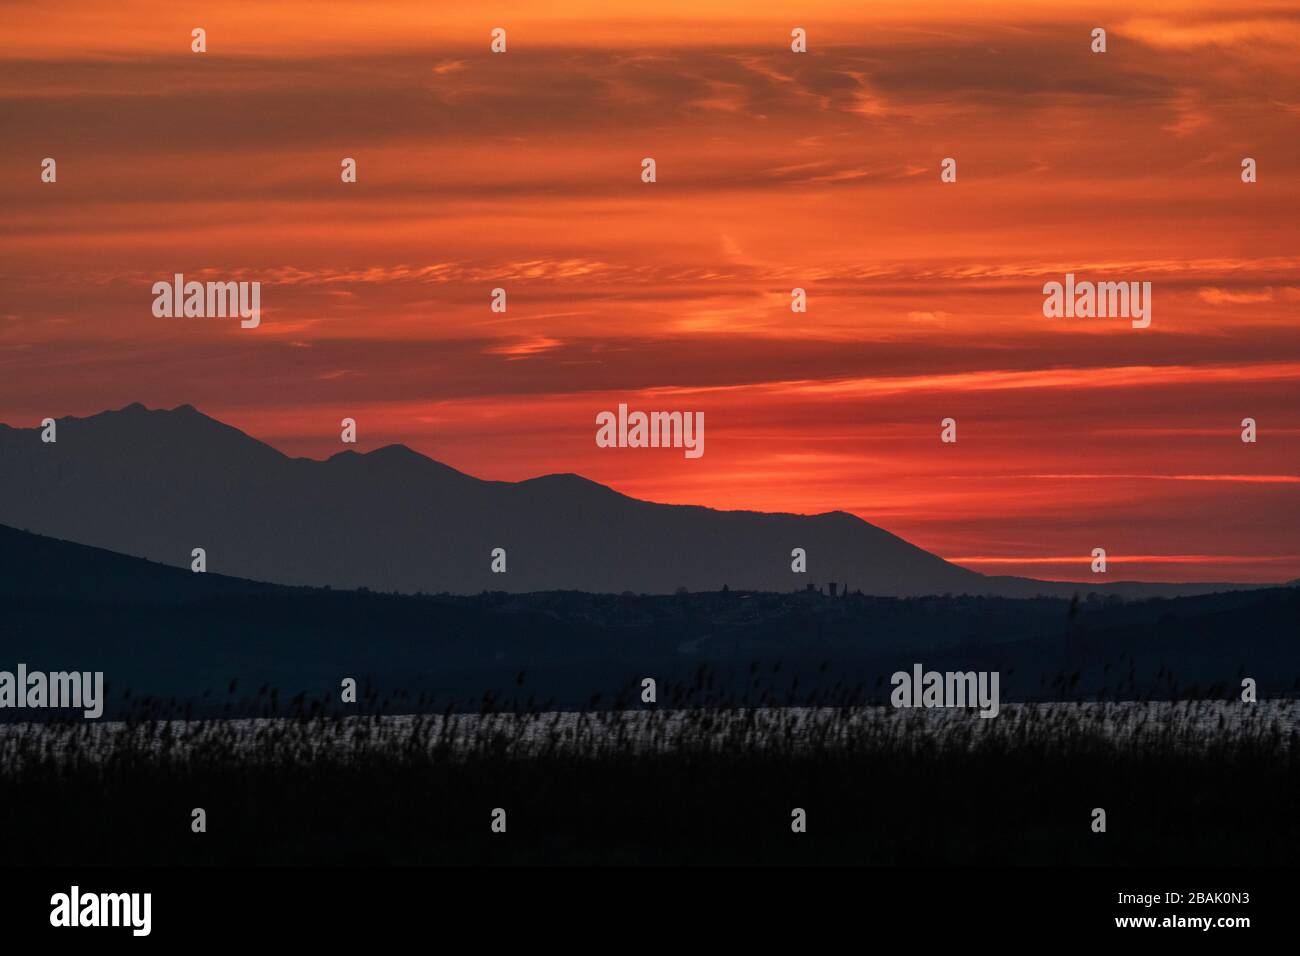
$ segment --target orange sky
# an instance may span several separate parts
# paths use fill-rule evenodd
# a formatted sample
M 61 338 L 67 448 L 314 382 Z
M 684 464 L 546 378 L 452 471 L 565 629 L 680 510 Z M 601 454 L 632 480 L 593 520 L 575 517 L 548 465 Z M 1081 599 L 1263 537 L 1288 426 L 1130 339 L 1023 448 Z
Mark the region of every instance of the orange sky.
M 143 401 L 152 407 L 189 403 L 291 453 L 322 457 L 339 450 L 338 420 L 356 417 L 363 449 L 399 440 L 471 474 L 504 480 L 571 470 L 651 500 L 802 512 L 845 509 L 976 570 L 1087 580 L 1090 550 L 1106 547 L 1114 579 L 1280 581 L 1300 577 L 1300 168 L 1300 5 L 1075 4 L 811 2 L 588 3 L 427 4 L 83 3 L 0 6 L 0 421 L 18 425 Z M 173 275 L 262 281 L 263 324 L 153 318 L 151 284 Z M 706 454 L 596 448 L 594 416 L 623 400 L 634 408 L 705 411 Z M 1068 271 L 1087 278 L 1152 282 L 1152 327 L 1134 330 L 1126 320 L 1044 319 L 1041 287 Z M 509 53 L 489 54 L 489 30 L 507 28 Z M 358 159 L 359 182 L 339 182 L 341 157 Z M 958 444 L 939 443 L 940 419 L 958 420 Z M 808 29 L 809 53 L 789 52 L 793 26 Z M 192 27 L 208 29 L 208 53 L 189 53 Z M 489 312 L 490 289 L 507 288 L 509 312 Z M 790 313 L 792 287 L 808 289 L 808 314 Z M 1108 29 L 1108 53 L 1089 52 L 1092 27 Z M 1243 156 L 1259 161 L 1258 183 L 1239 181 Z M 958 183 L 939 182 L 939 162 L 957 158 Z M 1259 421 L 1259 443 L 1238 440 L 1245 416 Z M 40 161 L 57 158 L 58 183 L 40 183 Z M 658 183 L 640 182 L 642 157 L 657 159 Z

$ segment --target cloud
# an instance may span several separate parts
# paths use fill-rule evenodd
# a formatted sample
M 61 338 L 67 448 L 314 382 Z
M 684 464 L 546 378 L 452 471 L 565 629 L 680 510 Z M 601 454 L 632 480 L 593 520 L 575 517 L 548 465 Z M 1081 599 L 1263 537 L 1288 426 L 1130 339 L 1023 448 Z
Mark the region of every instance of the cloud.
M 1250 304 L 1268 302 L 1272 302 L 1274 298 L 1272 290 L 1268 289 L 1253 291 L 1240 291 L 1228 290 L 1212 287 L 1206 287 L 1198 290 L 1197 294 L 1200 299 L 1213 305 L 1230 304 Z

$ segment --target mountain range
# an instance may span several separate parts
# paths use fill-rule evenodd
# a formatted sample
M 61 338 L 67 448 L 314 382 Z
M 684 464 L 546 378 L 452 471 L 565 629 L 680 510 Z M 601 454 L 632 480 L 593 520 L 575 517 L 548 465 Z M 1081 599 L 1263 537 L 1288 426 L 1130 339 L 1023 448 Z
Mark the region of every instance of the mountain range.
M 133 404 L 118 410 L 57 420 L 57 442 L 42 442 L 41 429 L 0 426 L 0 524 L 186 568 L 195 548 L 205 549 L 207 570 L 264 582 L 416 593 L 533 592 L 555 590 L 655 594 L 723 588 L 786 592 L 822 581 L 880 596 L 959 594 L 1021 597 L 1094 591 L 1131 597 L 1186 595 L 1240 589 L 1251 585 L 1116 583 L 1084 585 L 985 575 L 957 566 L 849 513 L 807 515 L 720 510 L 640 501 L 573 474 L 554 474 L 516 482 L 480 480 L 397 444 L 362 453 L 347 449 L 324 460 L 291 457 L 187 405 L 160 411 Z M 807 552 L 807 573 L 790 570 L 795 547 Z M 505 549 L 506 572 L 491 571 L 493 550 Z

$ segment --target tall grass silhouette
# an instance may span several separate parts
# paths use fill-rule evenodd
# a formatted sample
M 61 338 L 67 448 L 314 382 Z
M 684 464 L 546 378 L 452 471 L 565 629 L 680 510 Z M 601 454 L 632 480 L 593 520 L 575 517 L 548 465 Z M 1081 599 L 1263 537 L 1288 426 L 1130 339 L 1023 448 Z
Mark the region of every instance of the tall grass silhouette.
M 0 725 L 0 855 L 6 863 L 752 863 L 973 864 L 1004 863 L 1237 864 L 1292 861 L 1300 844 L 1296 810 L 1300 788 L 1300 709 L 1289 699 L 1249 705 L 1225 701 L 1008 703 L 996 719 L 980 719 L 974 710 L 910 711 L 842 704 L 787 708 L 764 702 L 713 701 L 709 707 L 633 707 L 625 697 L 571 712 L 551 712 L 544 703 L 482 701 L 475 712 L 429 711 L 431 700 L 365 695 L 362 714 L 340 714 L 326 699 L 280 701 L 273 688 L 261 687 L 262 717 L 194 720 L 182 706 L 143 700 L 128 720 L 109 723 L 66 721 Z M 795 806 L 808 811 L 808 833 L 793 835 L 788 822 Z M 508 812 L 507 833 L 491 834 L 488 814 L 497 806 Z M 205 808 L 210 832 L 191 833 L 190 810 Z M 1108 833 L 1090 832 L 1092 808 L 1107 809 Z

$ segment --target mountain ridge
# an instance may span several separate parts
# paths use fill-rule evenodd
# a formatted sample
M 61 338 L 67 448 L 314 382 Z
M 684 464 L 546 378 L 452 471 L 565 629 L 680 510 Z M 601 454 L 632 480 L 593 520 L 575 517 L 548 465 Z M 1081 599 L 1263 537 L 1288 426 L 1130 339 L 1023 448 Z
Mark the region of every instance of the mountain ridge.
M 651 593 L 730 588 L 786 592 L 826 581 L 876 595 L 985 594 L 1006 596 L 1067 595 L 1081 591 L 1160 596 L 1252 588 L 1258 585 L 1113 583 L 1097 585 L 984 575 L 947 561 L 855 515 L 839 510 L 804 515 L 787 512 L 735 511 L 639 500 L 569 471 L 514 481 L 480 480 L 397 442 L 363 452 L 347 449 L 324 459 L 293 457 L 187 404 L 152 411 L 139 402 L 89 416 L 57 418 L 58 442 L 44 445 L 39 429 L 0 425 L 0 452 L 9 466 L 0 471 L 0 523 L 175 566 L 188 566 L 194 548 L 204 548 L 209 570 L 277 584 L 459 593 L 565 590 Z M 791 572 L 791 551 L 806 549 L 808 573 Z M 491 572 L 494 549 L 506 549 L 506 573 Z

